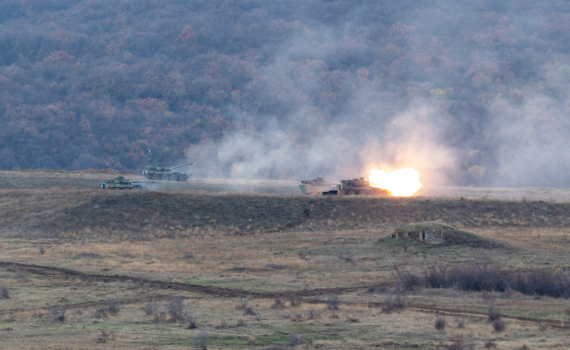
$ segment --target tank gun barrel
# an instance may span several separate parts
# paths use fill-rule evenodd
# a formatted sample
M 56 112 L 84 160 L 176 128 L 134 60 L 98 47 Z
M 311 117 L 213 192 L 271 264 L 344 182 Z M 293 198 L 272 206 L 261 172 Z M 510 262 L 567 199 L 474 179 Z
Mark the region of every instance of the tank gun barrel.
M 191 165 L 194 163 L 192 162 L 190 163 L 189 163 L 181 165 L 171 167 L 170 169 L 174 169 L 186 166 Z

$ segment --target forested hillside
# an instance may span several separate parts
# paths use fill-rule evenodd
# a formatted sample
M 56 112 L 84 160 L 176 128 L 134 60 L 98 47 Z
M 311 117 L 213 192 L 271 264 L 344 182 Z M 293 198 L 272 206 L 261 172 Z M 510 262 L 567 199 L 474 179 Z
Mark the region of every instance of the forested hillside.
M 77 169 L 109 167 L 121 170 L 136 170 L 153 163 L 179 164 L 187 159 L 196 163 L 195 174 L 205 176 L 296 178 L 320 175 L 341 178 L 360 175 L 372 164 L 380 166 L 412 166 L 422 170 L 426 181 L 460 184 L 522 186 L 570 186 L 570 127 L 568 89 L 570 78 L 570 3 L 561 0 L 449 1 L 207 0 L 7 0 L 0 2 L 0 168 Z

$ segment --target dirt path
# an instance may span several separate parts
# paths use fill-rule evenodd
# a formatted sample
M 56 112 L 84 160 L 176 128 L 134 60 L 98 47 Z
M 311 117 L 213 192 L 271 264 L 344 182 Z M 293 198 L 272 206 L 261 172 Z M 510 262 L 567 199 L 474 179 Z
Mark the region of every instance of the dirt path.
M 384 283 L 375 285 L 344 288 L 326 288 L 306 290 L 292 292 L 270 293 L 261 293 L 237 289 L 172 282 L 159 281 L 136 277 L 120 275 L 110 275 L 88 274 L 73 270 L 62 268 L 10 262 L 0 262 L 0 267 L 7 268 L 12 268 L 43 276 L 62 275 L 76 277 L 88 282 L 132 282 L 162 290 L 167 289 L 201 293 L 218 297 L 271 299 L 277 296 L 281 298 L 337 295 L 373 288 L 377 290 L 386 290 L 393 283 Z M 486 313 L 467 310 L 443 308 L 439 307 L 427 307 L 409 306 L 406 310 L 424 313 L 431 313 L 452 316 L 462 316 L 474 318 L 488 318 Z M 556 320 L 552 320 L 518 316 L 510 316 L 502 315 L 503 319 L 535 323 L 561 329 L 567 327 L 566 323 Z M 344 305 L 365 306 L 380 309 L 384 308 L 387 304 L 376 302 L 343 302 Z M 71 308 L 93 307 L 101 305 L 106 301 L 94 301 L 71 305 Z M 125 300 L 120 302 L 126 304 L 139 303 L 140 299 L 133 298 Z M 158 294 L 150 297 L 160 300 L 173 297 Z

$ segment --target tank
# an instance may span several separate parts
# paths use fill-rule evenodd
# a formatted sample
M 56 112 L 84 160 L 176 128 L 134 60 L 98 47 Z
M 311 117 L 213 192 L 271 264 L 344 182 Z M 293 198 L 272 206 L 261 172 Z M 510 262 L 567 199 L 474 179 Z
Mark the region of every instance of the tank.
M 327 181 L 320 177 L 310 180 L 302 180 L 300 187 L 301 192 L 305 194 L 321 194 L 336 189 L 337 183 Z
M 380 196 L 388 196 L 389 192 L 385 190 L 378 188 L 370 186 L 369 181 L 365 181 L 363 177 L 346 180 L 341 180 L 341 183 L 338 187 L 339 194 L 348 195 L 357 195 Z
M 126 177 L 120 176 L 119 177 L 112 179 L 107 179 L 101 184 L 101 188 L 104 189 L 124 189 L 143 188 L 145 184 L 138 182 L 134 182 L 125 178 Z
M 194 163 L 190 163 L 171 167 L 167 167 L 163 165 L 150 166 L 146 166 L 142 173 L 146 177 L 153 180 L 176 181 L 186 181 L 191 174 L 187 174 L 175 171 L 172 170 L 183 167 L 191 165 Z

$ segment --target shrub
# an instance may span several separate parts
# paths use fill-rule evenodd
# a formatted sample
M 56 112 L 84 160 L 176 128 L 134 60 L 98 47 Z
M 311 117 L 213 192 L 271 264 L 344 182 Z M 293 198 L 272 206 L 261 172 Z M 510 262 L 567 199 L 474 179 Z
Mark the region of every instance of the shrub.
M 246 299 L 241 299 L 236 303 L 236 307 L 234 307 L 238 310 L 245 310 L 248 305 L 249 301 Z
M 302 299 L 294 295 L 290 295 L 289 298 L 290 306 L 293 307 L 300 306 L 302 303 Z
M 339 297 L 335 295 L 325 301 L 328 310 L 337 310 L 339 309 L 340 301 Z
M 435 325 L 434 325 L 437 330 L 441 330 L 445 329 L 446 324 L 446 320 L 445 318 L 441 316 L 437 316 L 435 323 Z
M 185 307 L 181 298 L 177 297 L 170 301 L 167 307 L 167 312 L 170 316 L 170 320 L 172 321 L 185 320 L 187 315 L 187 311 Z
M 391 295 L 389 295 L 386 299 L 386 305 L 383 307 L 381 312 L 390 314 L 393 311 L 401 310 L 405 308 L 406 304 L 405 296 L 398 293 L 395 297 Z
M 270 307 L 273 308 L 285 308 L 286 306 L 282 299 L 277 295 L 275 295 L 274 298 L 274 304 Z
M 494 344 L 494 342 L 490 340 L 488 341 L 484 344 L 484 347 L 487 349 L 496 349 L 497 347 L 495 342 Z
M 356 316 L 348 315 L 346 317 L 348 323 L 358 323 L 359 321 L 359 320 Z
M 500 311 L 492 304 L 490 304 L 488 310 L 488 315 L 489 321 L 495 321 L 500 319 L 501 317 Z
M 495 331 L 500 332 L 504 331 L 506 328 L 506 323 L 503 321 L 499 319 L 498 319 L 494 321 L 493 322 L 493 329 L 494 327 Z
M 241 327 L 245 327 L 247 326 L 246 322 L 242 319 L 239 319 L 237 322 L 235 327 L 237 328 Z
M 344 251 L 339 253 L 338 258 L 343 261 L 351 263 L 355 263 L 354 257 L 351 251 L 350 250 L 346 250 Z
M 458 328 L 462 329 L 465 328 L 466 317 L 455 317 L 455 320 Z
M 207 350 L 208 336 L 206 332 L 202 332 L 201 335 L 195 338 L 194 337 L 193 343 L 194 347 L 200 350 Z
M 398 288 L 404 291 L 413 291 L 417 287 L 426 285 L 422 277 L 414 274 L 410 271 L 400 266 L 395 265 L 394 269 L 398 278 Z
M 186 320 L 188 323 L 187 329 L 197 329 L 198 327 L 197 321 L 193 316 L 188 313 L 187 313 L 185 317 L 186 317 Z
M 289 335 L 289 343 L 292 347 L 296 347 L 297 345 L 301 345 L 304 341 L 303 337 L 295 335 Z
M 107 343 L 107 342 L 111 337 L 113 332 L 108 332 L 108 333 L 102 330 L 100 330 L 100 333 L 97 338 L 97 343 Z
M 2 299 L 10 299 L 10 292 L 8 288 L 4 285 L 3 284 L 0 288 L 0 295 Z
M 52 315 L 52 316 L 55 321 L 64 322 L 65 318 L 65 314 L 69 306 L 67 303 L 58 302 L 57 304 L 48 308 L 48 309 Z
M 151 300 L 153 301 L 143 301 L 145 302 L 145 306 L 143 308 L 144 311 L 147 316 L 149 315 L 153 315 L 157 312 L 156 299 Z
M 257 314 L 253 308 L 251 307 L 246 307 L 244 311 L 244 315 L 256 316 Z
M 464 338 L 464 336 L 460 334 L 461 335 L 456 335 L 451 338 L 450 340 L 450 344 L 440 344 L 441 347 L 445 349 L 452 350 L 471 350 L 475 348 L 474 344 L 469 344 L 465 343 Z
M 40 244 L 38 248 L 39 252 L 41 255 L 45 254 L 45 248 L 43 244 Z

